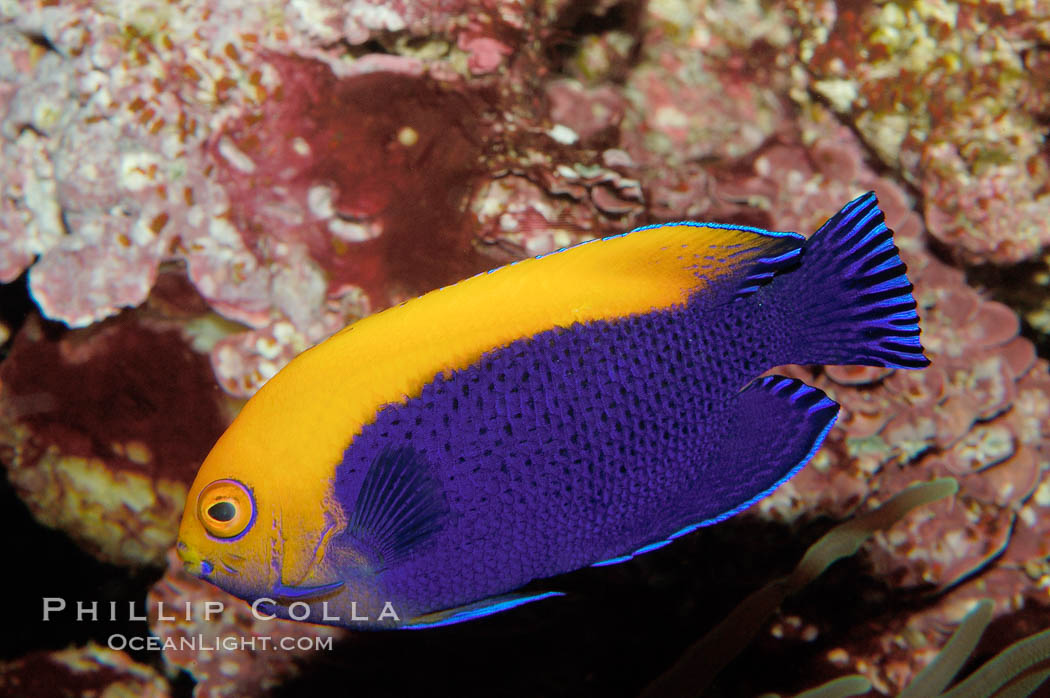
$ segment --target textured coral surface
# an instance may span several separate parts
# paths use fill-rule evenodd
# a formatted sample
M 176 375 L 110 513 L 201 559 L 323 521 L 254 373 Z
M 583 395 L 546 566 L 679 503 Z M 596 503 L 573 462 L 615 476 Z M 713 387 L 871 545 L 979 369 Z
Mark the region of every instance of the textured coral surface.
M 932 234 L 967 258 L 1000 262 L 1015 262 L 1035 256 L 1050 240 L 1050 223 L 1044 213 L 1050 205 L 1050 165 L 1043 138 L 1050 107 L 1046 89 L 1046 43 L 1050 35 L 1050 11 L 1044 3 L 1023 3 L 1014 7 L 995 2 L 889 3 L 864 6 L 841 2 L 799 3 L 794 4 L 800 24 L 800 59 L 810 78 L 809 87 L 854 124 L 866 143 L 888 165 L 923 194 L 925 219 Z
M 583 2 L 349 0 L 122 2 L 23 0 L 0 5 L 0 449 L 8 480 L 3 509 L 17 526 L 30 632 L 3 646 L 0 687 L 24 687 L 48 672 L 55 686 L 138 691 L 238 695 L 270 689 L 486 695 L 634 695 L 751 590 L 786 572 L 829 523 L 874 506 L 915 481 L 950 475 L 961 484 L 957 498 L 916 511 L 785 606 L 713 689 L 713 696 L 801 691 L 839 674 L 863 672 L 877 694 L 892 695 L 926 664 L 978 598 L 991 598 L 998 618 L 979 649 L 985 657 L 1046 623 L 1050 607 L 1050 252 L 1050 50 L 1050 6 L 1040 2 L 847 2 L 843 0 L 602 0 Z M 848 199 L 875 189 L 915 285 L 930 368 L 915 373 L 856 367 L 779 367 L 826 392 L 844 408 L 825 445 L 801 474 L 745 515 L 619 567 L 586 570 L 538 585 L 570 592 L 563 599 L 440 632 L 359 635 L 253 618 L 244 605 L 183 574 L 169 552 L 189 479 L 237 406 L 295 355 L 353 320 L 498 264 L 665 219 L 709 220 L 809 233 Z M 108 624 L 40 624 L 37 597 L 72 589 L 85 599 L 148 601 L 150 618 L 116 628 L 167 639 L 195 636 L 341 638 L 331 651 L 107 650 Z M 158 602 L 195 609 L 189 621 L 159 619 Z M 221 618 L 201 621 L 203 604 L 222 600 Z
M 170 686 L 157 671 L 148 666 L 131 660 L 126 654 L 91 643 L 83 647 L 50 652 L 35 652 L 11 662 L 0 662 L 0 689 L 7 695 L 37 696 L 50 695 L 132 695 L 150 698 L 165 698 L 171 694 Z
M 32 317 L 11 343 L 7 359 L 0 366 L 0 409 L 3 415 L 0 442 L 10 482 L 41 523 L 64 529 L 103 559 L 122 564 L 158 564 L 173 541 L 188 487 L 200 462 L 227 422 L 207 357 L 195 352 L 172 320 L 151 318 L 149 312 L 129 313 L 82 330 L 70 330 Z

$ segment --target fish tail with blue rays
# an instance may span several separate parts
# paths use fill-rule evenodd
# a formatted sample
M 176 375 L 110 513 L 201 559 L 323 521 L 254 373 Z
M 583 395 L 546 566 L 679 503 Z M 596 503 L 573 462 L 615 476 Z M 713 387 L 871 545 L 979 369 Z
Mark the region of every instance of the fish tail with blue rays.
M 802 249 L 801 266 L 796 272 L 777 277 L 768 287 L 768 292 L 776 294 L 775 301 L 781 312 L 794 314 L 789 320 L 794 340 L 784 363 L 860 365 L 900 368 L 922 368 L 929 364 L 921 345 L 917 306 L 906 271 L 873 191 L 847 204 L 806 241 Z

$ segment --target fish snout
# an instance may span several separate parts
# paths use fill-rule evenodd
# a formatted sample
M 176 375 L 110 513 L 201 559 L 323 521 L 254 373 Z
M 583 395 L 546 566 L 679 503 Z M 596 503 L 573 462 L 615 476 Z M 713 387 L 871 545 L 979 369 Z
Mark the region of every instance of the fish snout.
M 183 564 L 185 571 L 194 576 L 199 577 L 206 576 L 212 572 L 213 566 L 198 553 L 180 539 L 176 546 L 176 551 Z

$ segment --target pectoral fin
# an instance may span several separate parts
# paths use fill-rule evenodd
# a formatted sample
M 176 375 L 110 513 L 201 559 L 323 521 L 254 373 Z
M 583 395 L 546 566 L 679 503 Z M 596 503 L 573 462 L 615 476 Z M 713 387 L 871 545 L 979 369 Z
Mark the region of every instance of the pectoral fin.
M 335 542 L 336 547 L 345 548 L 365 561 L 371 572 L 377 572 L 409 556 L 443 527 L 449 509 L 441 487 L 422 455 L 410 446 L 383 449 L 373 461 L 351 506 L 346 509 L 347 524 L 345 534 L 348 539 Z

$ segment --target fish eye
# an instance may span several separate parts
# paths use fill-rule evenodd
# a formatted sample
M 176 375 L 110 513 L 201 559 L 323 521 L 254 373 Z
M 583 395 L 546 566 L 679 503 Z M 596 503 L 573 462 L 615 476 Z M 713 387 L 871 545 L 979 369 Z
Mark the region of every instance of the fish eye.
M 221 501 L 209 506 L 207 514 L 213 519 L 222 522 L 229 522 L 236 516 L 237 510 L 236 506 L 232 503 L 228 501 Z
M 198 498 L 197 507 L 198 519 L 209 534 L 217 538 L 228 540 L 238 538 L 246 532 L 255 521 L 255 505 L 251 492 L 242 483 L 228 479 L 214 481 L 202 490 Z

